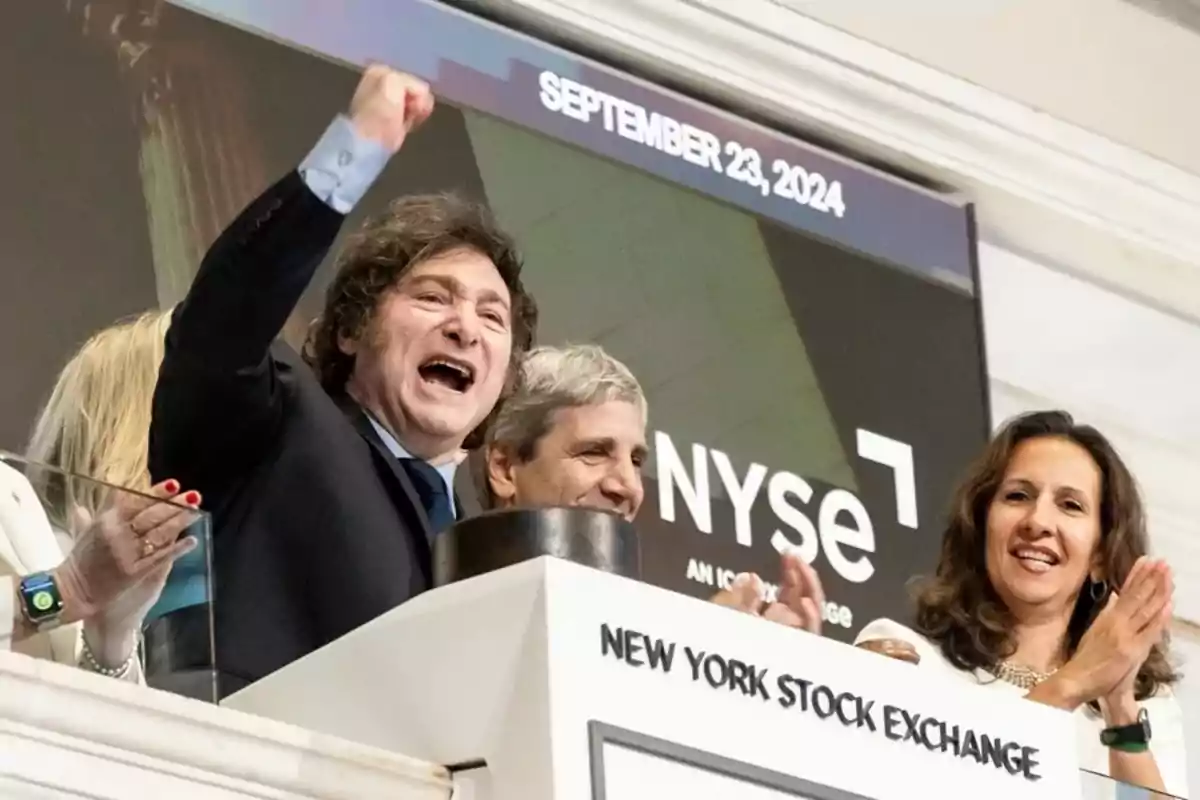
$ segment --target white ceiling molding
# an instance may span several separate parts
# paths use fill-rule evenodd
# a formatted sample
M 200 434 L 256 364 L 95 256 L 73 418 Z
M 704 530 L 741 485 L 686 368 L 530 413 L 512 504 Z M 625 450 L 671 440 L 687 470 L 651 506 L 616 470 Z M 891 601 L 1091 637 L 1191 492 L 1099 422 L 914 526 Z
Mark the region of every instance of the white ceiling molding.
M 1200 320 L 1200 177 L 819 22 L 770 0 L 460 0 L 461 5 L 487 8 L 490 13 L 556 39 L 602 53 L 652 77 L 669 80 L 738 109 L 756 113 L 783 127 L 826 135 L 865 154 L 962 191 L 978 203 L 981 235 L 1173 312 Z
M 967 3 L 947 3 L 942 0 L 856 0 L 847 3 L 824 0 L 771 0 L 807 16 L 1048 114 L 1200 174 L 1200 152 L 1194 145 L 1200 133 L 1200 107 L 1178 100 L 1194 95 L 1194 76 L 1200 68 L 1200 37 L 1175 21 L 1120 0 L 973 0 Z

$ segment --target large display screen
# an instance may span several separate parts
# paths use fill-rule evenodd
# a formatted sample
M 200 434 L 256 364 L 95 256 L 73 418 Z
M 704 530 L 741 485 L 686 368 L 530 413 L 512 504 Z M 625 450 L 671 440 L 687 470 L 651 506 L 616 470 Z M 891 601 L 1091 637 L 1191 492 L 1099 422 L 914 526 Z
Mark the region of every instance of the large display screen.
M 87 334 L 120 316 L 180 299 L 206 247 L 246 202 L 297 163 L 350 96 L 362 63 L 381 60 L 431 81 L 440 107 L 359 206 L 346 230 L 399 194 L 450 189 L 484 201 L 519 240 L 526 255 L 528 283 L 542 308 L 541 342 L 598 342 L 632 367 L 649 397 L 652 457 L 646 468 L 647 500 L 638 519 L 645 579 L 704 598 L 744 570 L 775 579 L 780 548 L 798 545 L 825 579 L 829 634 L 845 639 L 873 617 L 902 615 L 906 579 L 935 563 L 944 505 L 955 480 L 988 431 L 970 207 L 960 198 L 939 195 L 440 4 L 423 0 L 206 0 L 175 4 L 153 0 L 96 0 L 74 3 L 13 0 L 0 40 L 0 91 L 9 123 L 0 127 L 0 157 L 10 200 L 0 211 L 9 290 L 0 294 L 0 335 L 8 342 L 0 407 L 0 446 L 18 449 L 59 365 Z M 296 342 L 319 305 L 326 267 L 284 333 Z M 468 508 L 474 492 L 464 469 L 460 494 Z

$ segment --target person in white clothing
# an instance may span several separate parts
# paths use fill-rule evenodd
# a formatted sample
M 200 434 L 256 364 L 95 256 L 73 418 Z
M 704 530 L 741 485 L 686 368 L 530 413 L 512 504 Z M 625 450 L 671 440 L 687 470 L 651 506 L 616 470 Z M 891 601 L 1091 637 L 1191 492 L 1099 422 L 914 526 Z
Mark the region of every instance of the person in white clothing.
M 1143 506 L 1135 481 L 1110 442 L 1092 427 L 1078 424 L 1064 411 L 1030 413 L 1011 420 L 994 438 L 956 493 L 935 574 L 917 583 L 915 620 L 913 629 L 883 618 L 865 626 L 855 644 L 1001 692 L 1064 709 L 1077 714 L 1081 767 L 1122 781 L 1179 797 L 1187 796 L 1182 714 L 1170 686 L 1179 678 L 1169 659 L 1166 633 L 1172 614 L 1173 580 L 1166 562 L 1150 558 Z

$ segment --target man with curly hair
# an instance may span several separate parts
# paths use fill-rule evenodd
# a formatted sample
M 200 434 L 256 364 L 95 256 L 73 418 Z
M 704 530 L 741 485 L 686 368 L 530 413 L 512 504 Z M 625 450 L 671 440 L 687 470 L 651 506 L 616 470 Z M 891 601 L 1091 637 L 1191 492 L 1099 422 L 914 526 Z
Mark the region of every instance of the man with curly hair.
M 200 491 L 214 521 L 215 625 L 220 695 L 225 696 L 322 646 L 431 587 L 431 537 L 457 516 L 451 481 L 465 450 L 478 445 L 482 427 L 510 383 L 514 365 L 533 342 L 537 307 L 521 283 L 521 261 L 513 243 L 483 208 L 450 195 L 403 197 L 352 237 L 339 259 L 323 310 L 300 357 L 276 337 L 331 246 L 346 216 L 409 136 L 434 110 L 430 88 L 417 79 L 376 64 L 365 71 L 346 115 L 338 116 L 300 167 L 253 201 L 209 249 L 186 299 L 174 313 L 155 395 L 150 448 L 150 471 Z

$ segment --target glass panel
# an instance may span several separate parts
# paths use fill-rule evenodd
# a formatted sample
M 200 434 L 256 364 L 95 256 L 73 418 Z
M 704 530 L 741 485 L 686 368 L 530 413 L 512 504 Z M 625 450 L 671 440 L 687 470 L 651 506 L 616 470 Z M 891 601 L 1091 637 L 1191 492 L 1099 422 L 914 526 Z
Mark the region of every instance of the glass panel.
M 80 580 L 62 580 L 63 614 L 88 616 L 86 621 L 60 626 L 49 623 L 44 631 L 29 634 L 25 605 L 35 600 L 23 600 L 16 586 L 7 588 L 14 593 L 14 626 L 12 650 L 88 669 L 120 666 L 130 637 L 138 643 L 137 661 L 126 681 L 142 679 L 152 687 L 213 703 L 217 702 L 212 619 L 211 520 L 207 513 L 79 476 L 0 452 L 0 577 L 23 577 L 56 570 L 78 546 L 98 554 L 106 549 L 99 542 L 112 542 L 134 561 L 134 570 L 146 572 L 140 581 L 128 584 L 99 557 L 71 559 Z M 169 548 L 187 536 L 196 540 L 196 547 L 160 571 L 152 570 L 154 555 L 144 555 L 147 542 Z M 116 597 L 94 613 L 84 610 L 80 594 L 106 594 L 116 589 Z M 54 603 L 50 594 L 36 602 Z M 71 590 L 76 584 L 86 591 Z
M 1183 800 L 1175 795 L 1152 791 L 1139 787 L 1117 781 L 1105 775 L 1083 770 L 1081 774 L 1082 780 L 1081 800 Z

